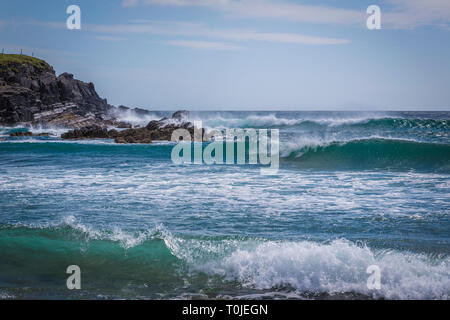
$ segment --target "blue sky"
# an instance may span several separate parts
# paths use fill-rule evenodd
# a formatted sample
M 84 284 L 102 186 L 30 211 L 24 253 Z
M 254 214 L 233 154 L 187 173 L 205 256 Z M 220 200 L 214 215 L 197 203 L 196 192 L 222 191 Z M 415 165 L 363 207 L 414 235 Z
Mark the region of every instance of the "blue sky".
M 82 81 L 93 81 L 98 92 L 112 104 L 156 110 L 172 110 L 182 108 L 199 110 L 450 110 L 450 0 L 362 0 L 356 1 L 338 0 L 310 1 L 292 0 L 72 0 L 6 0 L 0 2 L 0 47 L 9 53 L 21 51 L 43 58 L 53 65 L 57 73 L 69 72 Z M 370 30 L 366 29 L 367 7 L 373 3 L 381 7 L 382 30 Z M 71 3 L 81 7 L 81 30 L 69 30 L 65 27 L 67 18 L 66 9 Z

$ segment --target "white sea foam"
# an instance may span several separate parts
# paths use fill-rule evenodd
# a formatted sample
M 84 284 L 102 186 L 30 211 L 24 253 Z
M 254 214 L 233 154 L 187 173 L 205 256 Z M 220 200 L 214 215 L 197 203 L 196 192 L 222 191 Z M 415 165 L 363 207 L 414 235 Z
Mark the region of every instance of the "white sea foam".
M 260 127 L 266 127 L 293 126 L 308 122 L 315 123 L 320 125 L 335 126 L 348 124 L 365 123 L 371 120 L 385 118 L 389 116 L 382 114 L 362 114 L 357 116 L 327 117 L 309 117 L 306 115 L 300 118 L 286 118 L 280 117 L 274 114 L 268 114 L 260 115 L 250 114 L 245 117 L 236 118 L 233 114 L 228 115 L 219 113 L 213 116 L 200 116 L 195 119 L 198 120 L 202 120 L 206 128 L 214 128 L 218 129 L 233 128 Z
M 247 288 L 266 290 L 281 288 L 288 291 L 292 290 L 300 295 L 325 293 L 330 294 L 353 293 L 361 294 L 375 298 L 398 299 L 448 299 L 450 295 L 450 261 L 449 257 L 432 258 L 427 255 L 395 250 L 375 250 L 363 245 L 357 245 L 344 239 L 325 244 L 308 241 L 291 242 L 233 239 L 213 241 L 175 238 L 165 231 L 163 240 L 174 255 L 188 262 L 193 270 L 223 277 L 226 281 L 237 281 Z M 377 265 L 381 271 L 381 289 L 377 290 L 367 288 L 367 281 L 370 275 L 366 271 L 369 265 Z
M 13 295 L 8 293 L 9 292 L 1 291 L 0 292 L 0 300 L 9 300 L 16 299 L 16 296 Z
M 450 258 L 443 258 L 438 261 L 431 261 L 427 256 L 405 252 L 393 251 L 377 252 L 366 247 L 358 246 L 345 240 L 336 240 L 329 244 L 320 244 L 312 242 L 264 242 L 250 248 L 239 248 L 224 258 L 204 263 L 195 264 L 194 269 L 213 275 L 219 275 L 230 281 L 238 281 L 245 287 L 260 289 L 287 288 L 292 288 L 299 293 L 326 293 L 330 294 L 347 293 L 358 293 L 376 298 L 399 299 L 448 299 L 450 292 Z M 369 265 L 378 265 L 381 270 L 381 290 L 369 290 L 366 283 L 369 276 L 365 271 Z M 206 244 L 206 249 L 210 251 L 210 244 Z
M 149 122 L 153 120 L 157 120 L 161 119 L 161 116 L 157 115 L 158 114 L 151 113 L 147 115 L 138 115 L 135 111 L 131 110 L 122 111 L 118 111 L 116 115 L 118 119 L 119 120 L 125 122 L 130 123 L 134 125 L 146 126 Z
M 26 127 L 18 125 L 19 126 L 9 127 L 1 127 L 0 130 L 0 136 L 5 137 L 9 136 L 9 132 L 13 130 L 19 130 L 19 129 L 33 132 L 33 134 L 47 133 L 51 136 L 55 137 L 59 137 L 64 133 L 72 129 L 57 127 L 45 127 L 37 125 L 36 126 Z
M 174 255 L 190 264 L 192 270 L 222 277 L 227 281 L 237 281 L 247 288 L 266 290 L 281 288 L 301 295 L 326 293 L 331 294 L 353 293 L 366 295 L 374 298 L 397 299 L 448 299 L 450 295 L 450 258 L 445 256 L 433 257 L 423 254 L 393 250 L 375 250 L 363 245 L 358 245 L 345 239 L 335 240 L 330 243 L 320 243 L 308 241 L 291 242 L 237 239 L 211 240 L 186 239 L 175 237 L 162 227 L 162 236 L 166 245 Z M 366 271 L 370 265 L 377 265 L 381 271 L 381 289 L 368 289 L 367 282 L 370 275 Z
M 125 249 L 133 248 L 134 247 L 140 245 L 145 241 L 149 239 L 154 238 L 159 230 L 158 228 L 152 229 L 147 230 L 142 232 L 126 232 L 117 226 L 112 228 L 111 230 L 99 230 L 83 223 L 73 216 L 70 215 L 63 219 L 65 220 L 61 223 L 56 226 L 62 226 L 66 225 L 84 234 L 87 241 L 94 240 L 106 240 L 110 241 L 117 242 Z
M 62 134 L 70 130 L 72 130 L 67 128 L 53 127 L 47 127 L 37 126 L 33 126 L 29 128 L 29 131 L 33 132 L 33 134 L 48 133 L 50 134 L 50 136 L 60 137 L 61 135 Z
M 296 157 L 300 157 L 306 149 L 315 149 L 318 147 L 323 147 L 331 144 L 336 141 L 332 138 L 326 139 L 319 137 L 309 137 L 305 136 L 303 137 L 299 137 L 292 140 L 284 141 L 280 142 L 280 157 L 288 157 L 294 154 Z

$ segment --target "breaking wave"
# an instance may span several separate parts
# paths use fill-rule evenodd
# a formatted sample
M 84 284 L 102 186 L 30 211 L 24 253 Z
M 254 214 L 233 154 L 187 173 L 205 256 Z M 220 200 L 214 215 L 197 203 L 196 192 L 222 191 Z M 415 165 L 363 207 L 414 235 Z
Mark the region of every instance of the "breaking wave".
M 173 235 L 161 225 L 139 232 L 125 232 L 118 228 L 109 230 L 98 230 L 81 223 L 69 215 L 61 224 L 49 226 L 4 225 L 0 227 L 0 246 L 4 256 L 14 259 L 19 259 L 36 273 L 42 260 L 36 259 L 41 254 L 53 261 L 73 261 L 89 257 L 91 271 L 109 273 L 119 277 L 127 277 L 127 270 L 133 270 L 133 280 L 156 282 L 174 278 L 175 282 L 181 278 L 195 288 L 195 281 L 210 281 L 219 286 L 228 285 L 247 290 L 275 291 L 294 294 L 299 297 L 328 295 L 356 294 L 372 298 L 401 299 L 448 299 L 450 292 L 450 258 L 446 255 L 433 255 L 403 251 L 371 248 L 342 239 L 321 243 L 309 241 L 275 241 L 268 239 L 237 237 L 200 237 Z M 367 286 L 367 268 L 371 265 L 377 265 L 381 271 L 381 290 L 370 290 Z M 162 279 L 147 279 L 149 267 L 158 269 L 151 277 L 158 276 Z M 23 256 L 24 248 L 30 253 Z M 125 262 L 127 267 L 122 269 Z
M 364 138 L 345 141 L 327 141 L 320 139 L 303 139 L 285 143 L 281 145 L 280 155 L 286 160 L 305 167 L 314 168 L 340 168 L 344 167 L 357 169 L 366 168 L 402 168 L 435 169 L 445 171 L 450 169 L 450 145 L 445 144 L 421 142 L 412 140 L 392 139 L 376 137 Z
M 366 114 L 352 116 L 330 117 L 307 117 L 295 118 L 278 116 L 274 114 L 256 115 L 249 115 L 245 117 L 237 118 L 224 116 L 219 114 L 213 117 L 199 117 L 198 120 L 202 120 L 206 126 L 219 129 L 228 128 L 264 128 L 303 127 L 307 128 L 330 127 L 350 127 L 390 129 L 409 128 L 444 129 L 449 127 L 449 119 L 423 119 L 419 118 L 415 119 L 392 117 L 379 114 L 376 115 Z

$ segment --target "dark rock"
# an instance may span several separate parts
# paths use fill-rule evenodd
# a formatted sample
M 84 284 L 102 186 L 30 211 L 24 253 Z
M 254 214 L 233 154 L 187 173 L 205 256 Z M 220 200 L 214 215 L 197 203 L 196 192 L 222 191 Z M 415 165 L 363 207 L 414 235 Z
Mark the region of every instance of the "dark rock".
M 36 136 L 40 137 L 45 136 L 50 136 L 50 133 L 45 133 L 47 132 L 36 134 L 34 134 L 30 131 L 26 131 L 28 132 L 15 132 L 11 134 L 10 133 L 10 137 L 19 137 Z
M 125 144 L 128 142 L 124 139 L 126 138 L 121 137 L 117 137 L 116 139 L 115 137 L 115 143 L 124 144 Z
M 147 130 L 155 130 L 159 129 L 159 128 L 161 125 L 160 121 L 154 120 L 153 120 L 149 122 L 146 127 Z
M 81 128 L 95 123 L 101 125 L 106 120 L 113 119 L 111 115 L 116 108 L 108 104 L 106 99 L 99 98 L 93 83 L 86 83 L 76 79 L 72 74 L 64 73 L 57 77 L 52 67 L 42 60 L 24 55 L 8 55 L 4 54 L 0 62 L 0 124 L 13 125 L 24 122 L 37 125 L 48 126 L 55 126 L 75 128 Z
M 185 110 L 178 110 L 180 111 L 176 111 L 172 116 L 172 119 L 175 119 L 179 121 L 187 121 L 189 118 L 189 111 Z
M 112 128 L 109 132 L 108 130 L 108 134 L 109 138 L 113 138 L 117 137 L 119 132 L 117 130 L 113 129 Z
M 136 116 L 141 117 L 150 115 L 150 111 L 143 109 L 139 108 L 135 108 L 131 110 L 135 113 Z
M 95 130 L 90 129 L 76 130 L 72 131 L 67 134 L 62 135 L 63 139 L 76 137 L 83 138 L 101 138 L 105 136 L 113 140 L 117 143 L 151 143 L 156 140 L 163 140 L 170 141 L 172 137 L 173 132 L 178 129 L 187 129 L 194 139 L 194 125 L 190 122 L 186 122 L 182 120 L 178 120 L 174 123 L 171 119 L 164 118 L 160 120 L 153 120 L 148 123 L 146 127 L 142 128 L 131 128 L 120 131 L 114 129 L 105 133 L 106 128 L 100 131 L 97 127 Z M 205 134 L 205 130 L 203 129 L 203 135 Z
M 91 139 L 100 138 L 105 139 L 109 138 L 108 131 L 106 128 L 103 128 L 99 126 L 93 125 L 95 126 L 84 127 L 84 128 L 72 130 L 61 135 L 62 140 L 63 139 Z
M 29 136 L 33 136 L 33 133 L 29 131 L 25 132 L 15 132 L 11 134 L 10 133 L 10 137 L 20 137 Z
M 132 128 L 132 125 L 130 123 L 122 122 L 117 122 L 115 126 L 120 129 L 125 129 Z
M 116 142 L 119 143 L 151 143 L 152 141 L 152 131 L 150 131 L 145 128 L 140 128 L 138 129 L 129 129 L 118 132 L 113 133 L 113 135 L 110 134 L 110 137 L 114 137 Z
M 125 106 L 121 105 L 117 108 L 118 110 L 119 111 L 124 112 L 129 110 L 131 109 Z

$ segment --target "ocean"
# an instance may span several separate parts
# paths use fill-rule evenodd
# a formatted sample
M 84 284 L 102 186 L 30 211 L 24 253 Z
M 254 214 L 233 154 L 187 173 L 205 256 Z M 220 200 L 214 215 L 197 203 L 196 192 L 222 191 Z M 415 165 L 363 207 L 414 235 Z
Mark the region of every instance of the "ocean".
M 170 160 L 173 143 L 164 142 L 142 145 L 118 145 L 109 140 L 62 141 L 59 136 L 63 130 L 32 128 L 33 132 L 53 132 L 51 137 L 8 137 L 11 133 L 25 128 L 0 128 L 0 201 L 0 299 L 340 299 L 450 299 L 450 112 L 231 112 L 191 112 L 191 119 L 201 120 L 208 130 L 234 128 L 280 129 L 280 168 L 276 175 L 261 175 L 258 165 L 176 165 Z M 69 290 L 66 285 L 68 265 L 78 265 L 81 271 L 81 290 Z M 367 267 L 375 265 L 380 269 L 380 289 L 369 288 Z M 144 119 L 126 119 L 142 124 L 171 113 L 157 112 Z

